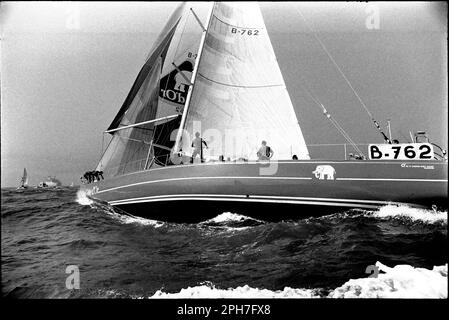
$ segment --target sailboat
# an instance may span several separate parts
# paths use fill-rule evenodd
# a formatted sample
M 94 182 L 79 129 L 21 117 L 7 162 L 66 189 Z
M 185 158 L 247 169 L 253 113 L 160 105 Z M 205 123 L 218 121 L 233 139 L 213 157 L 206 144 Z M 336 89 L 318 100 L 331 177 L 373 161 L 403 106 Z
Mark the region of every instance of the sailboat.
M 389 204 L 403 204 L 416 207 L 444 206 L 447 199 L 447 159 L 444 149 L 440 155 L 434 149 L 439 146 L 415 136 L 412 143 L 393 143 L 381 130 L 374 118 L 374 122 L 386 139 L 380 143 L 371 143 L 365 153 L 347 136 L 349 143 L 357 154 L 346 160 L 314 159 L 306 143 L 283 78 L 259 7 L 257 3 L 217 2 L 204 4 L 181 4 L 174 12 L 158 37 L 122 106 L 105 133 L 111 138 L 95 170 L 104 174 L 104 179 L 86 180 L 81 187 L 91 197 L 135 215 L 167 221 L 196 222 L 229 211 L 267 220 L 294 219 L 354 208 L 373 209 Z M 273 152 L 261 160 L 260 149 L 262 140 L 267 141 Z M 201 139 L 201 156 L 192 159 L 194 138 Z M 325 108 L 321 105 L 327 119 L 334 120 Z M 344 134 L 343 128 L 334 121 L 334 125 Z
M 23 174 L 20 182 L 20 186 L 16 189 L 18 190 L 23 189 L 27 189 L 28 187 L 28 177 L 26 168 L 24 168 Z

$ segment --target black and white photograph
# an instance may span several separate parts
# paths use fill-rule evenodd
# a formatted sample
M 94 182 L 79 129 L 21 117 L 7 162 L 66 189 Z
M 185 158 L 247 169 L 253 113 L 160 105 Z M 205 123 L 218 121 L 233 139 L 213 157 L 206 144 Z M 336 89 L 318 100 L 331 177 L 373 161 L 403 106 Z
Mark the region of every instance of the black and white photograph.
M 135 299 L 175 303 L 163 313 L 185 319 L 255 317 L 268 319 L 281 311 L 276 302 L 341 301 L 448 300 L 448 241 L 447 237 L 448 161 L 447 2 L 131 2 L 6 2 L 0 3 L 1 49 L 1 297 L 7 300 L 52 299 Z

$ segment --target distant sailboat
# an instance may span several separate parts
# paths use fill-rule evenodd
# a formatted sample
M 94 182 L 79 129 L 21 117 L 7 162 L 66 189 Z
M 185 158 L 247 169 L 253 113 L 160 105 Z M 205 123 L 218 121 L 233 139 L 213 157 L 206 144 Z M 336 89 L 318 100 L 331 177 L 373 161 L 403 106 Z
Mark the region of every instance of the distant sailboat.
M 26 168 L 24 168 L 23 174 L 20 182 L 20 186 L 16 189 L 24 189 L 28 188 L 28 176 Z
M 440 158 L 433 151 L 434 144 L 417 140 L 409 144 L 394 144 L 386 137 L 372 116 L 373 121 L 384 137 L 385 143 L 369 145 L 367 157 L 321 104 L 322 111 L 358 154 L 349 160 L 341 160 L 312 158 L 305 141 L 276 58 L 258 3 L 216 2 L 212 4 L 181 4 L 172 15 L 156 41 L 121 108 L 105 132 L 112 136 L 95 172 L 104 172 L 104 179 L 81 185 L 87 194 L 133 214 L 162 220 L 185 221 L 200 221 L 225 211 L 230 211 L 271 220 L 286 218 L 301 218 L 347 208 L 373 209 L 389 203 L 403 203 L 414 206 L 445 205 L 447 198 L 447 158 L 444 151 Z M 191 139 L 197 131 L 210 145 L 205 163 L 191 163 Z M 257 151 L 262 140 L 266 140 L 275 152 L 271 162 L 257 161 Z

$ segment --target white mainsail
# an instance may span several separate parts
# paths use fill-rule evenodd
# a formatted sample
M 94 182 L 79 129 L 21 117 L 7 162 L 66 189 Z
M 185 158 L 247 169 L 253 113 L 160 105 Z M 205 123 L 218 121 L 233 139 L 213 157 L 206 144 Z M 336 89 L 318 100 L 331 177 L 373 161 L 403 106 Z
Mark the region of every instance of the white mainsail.
M 20 186 L 20 187 L 25 188 L 28 186 L 28 177 L 26 168 L 24 168 L 23 174 L 21 179 Z
M 212 140 L 210 158 L 224 157 L 234 159 L 242 158 L 249 159 L 257 159 L 256 152 L 262 140 L 266 140 L 274 151 L 274 159 L 291 159 L 294 154 L 300 159 L 311 159 L 274 53 L 258 3 L 216 2 L 212 11 L 203 49 L 200 53 L 198 69 L 190 101 L 186 109 L 183 124 L 188 136 L 192 137 L 196 132 L 200 132 L 205 140 Z M 183 136 L 180 146 L 185 153 L 189 154 L 191 141 Z

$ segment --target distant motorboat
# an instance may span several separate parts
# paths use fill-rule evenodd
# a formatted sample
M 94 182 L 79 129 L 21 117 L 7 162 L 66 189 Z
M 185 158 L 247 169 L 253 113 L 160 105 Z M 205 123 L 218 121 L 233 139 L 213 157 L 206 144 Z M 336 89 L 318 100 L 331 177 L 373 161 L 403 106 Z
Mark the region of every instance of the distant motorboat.
M 59 187 L 63 184 L 54 176 L 48 176 L 44 181 L 40 182 L 37 186 L 37 188 L 54 188 Z
M 26 168 L 24 168 L 23 174 L 21 179 L 20 186 L 16 189 L 18 190 L 23 189 L 27 189 L 28 187 L 28 177 Z

